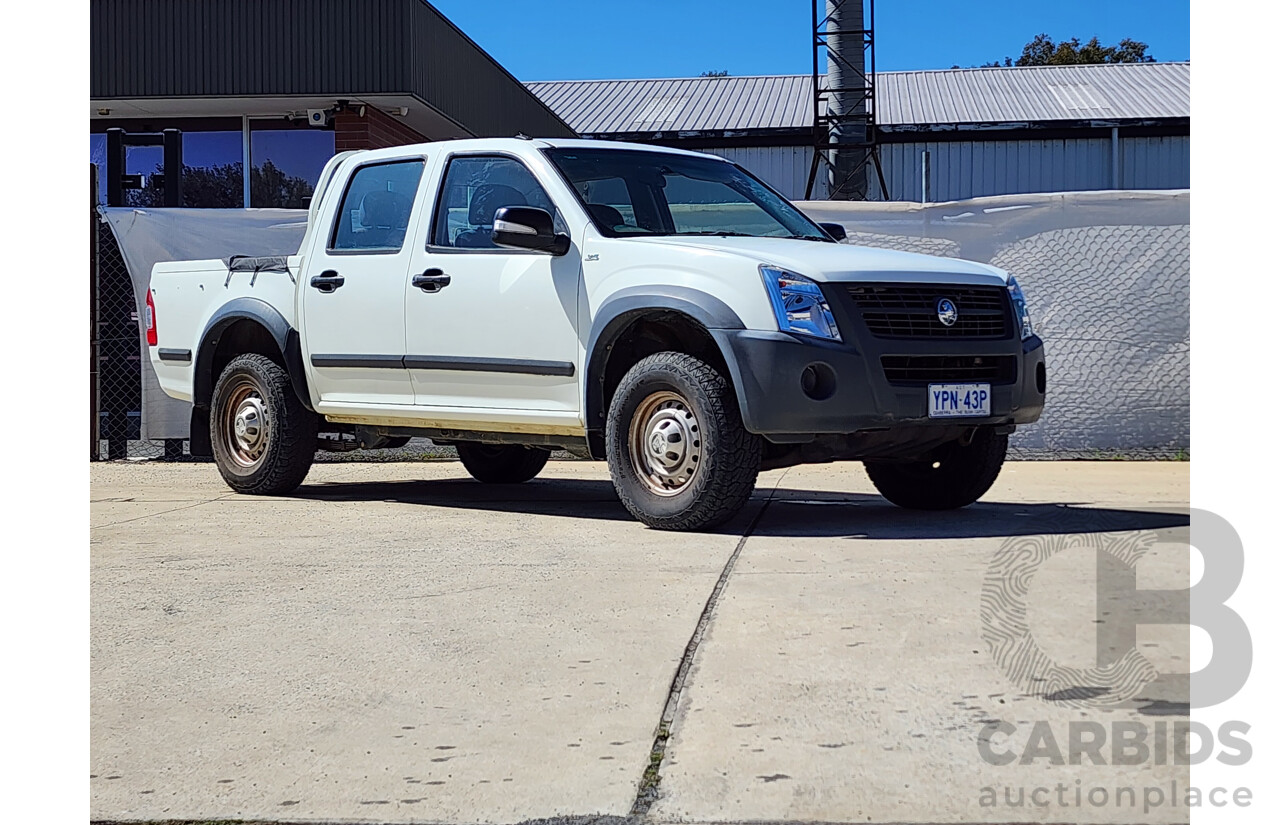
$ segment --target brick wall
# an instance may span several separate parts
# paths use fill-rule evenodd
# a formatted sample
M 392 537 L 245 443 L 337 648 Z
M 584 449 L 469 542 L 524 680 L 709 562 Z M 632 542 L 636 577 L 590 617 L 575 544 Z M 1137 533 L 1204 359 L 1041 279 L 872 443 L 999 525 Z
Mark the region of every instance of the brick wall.
M 400 118 L 387 114 L 372 106 L 367 106 L 363 118 L 358 113 L 358 106 L 339 112 L 334 116 L 335 138 L 335 152 L 357 149 L 373 149 L 424 142 L 427 138 L 406 125 Z

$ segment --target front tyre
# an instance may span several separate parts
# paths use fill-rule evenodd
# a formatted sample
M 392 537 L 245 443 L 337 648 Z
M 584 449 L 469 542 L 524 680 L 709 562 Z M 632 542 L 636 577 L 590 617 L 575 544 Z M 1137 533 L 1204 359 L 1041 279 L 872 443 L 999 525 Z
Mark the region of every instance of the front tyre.
M 745 430 L 732 387 L 724 377 L 695 356 L 675 352 L 661 352 L 638 361 L 623 377 L 611 401 L 606 428 L 607 459 L 616 492 L 629 513 L 650 527 L 669 530 L 698 530 L 714 527 L 733 517 L 748 500 L 754 488 L 761 458 L 761 438 Z
M 493 445 L 471 442 L 457 443 L 457 450 L 462 463 L 472 477 L 484 483 L 499 484 L 511 484 L 520 483 L 533 479 L 544 467 L 550 456 L 550 451 L 540 448 L 517 445 Z
M 955 442 L 936 449 L 925 460 L 906 462 L 864 462 L 867 474 L 879 492 L 892 503 L 904 508 L 920 510 L 946 510 L 964 507 L 976 501 L 990 489 L 1000 472 L 1007 452 L 1008 436 L 995 434 L 991 429 L 977 432 L 968 446 Z
M 213 391 L 210 418 L 210 432 L 214 458 L 223 479 L 236 492 L 255 495 L 278 495 L 290 492 L 302 483 L 313 462 L 316 445 L 318 423 L 315 415 L 304 407 L 294 392 L 288 375 L 283 368 L 263 355 L 247 354 L 234 358 L 221 373 Z

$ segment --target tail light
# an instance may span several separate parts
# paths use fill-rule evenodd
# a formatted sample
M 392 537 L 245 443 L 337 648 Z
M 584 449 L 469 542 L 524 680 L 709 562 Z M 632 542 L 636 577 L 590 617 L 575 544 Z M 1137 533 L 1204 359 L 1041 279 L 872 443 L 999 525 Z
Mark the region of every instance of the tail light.
M 150 346 L 156 346 L 158 342 L 158 338 L 156 325 L 155 308 L 152 291 L 148 290 L 146 297 L 146 311 L 145 315 L 147 344 Z

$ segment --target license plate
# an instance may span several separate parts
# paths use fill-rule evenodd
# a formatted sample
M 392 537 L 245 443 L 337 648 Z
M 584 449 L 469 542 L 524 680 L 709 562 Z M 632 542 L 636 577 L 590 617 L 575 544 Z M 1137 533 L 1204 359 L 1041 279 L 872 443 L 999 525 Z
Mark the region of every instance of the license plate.
M 989 384 L 930 384 L 928 388 L 929 403 L 928 414 L 930 418 L 975 417 L 983 417 L 990 416 L 991 393 Z

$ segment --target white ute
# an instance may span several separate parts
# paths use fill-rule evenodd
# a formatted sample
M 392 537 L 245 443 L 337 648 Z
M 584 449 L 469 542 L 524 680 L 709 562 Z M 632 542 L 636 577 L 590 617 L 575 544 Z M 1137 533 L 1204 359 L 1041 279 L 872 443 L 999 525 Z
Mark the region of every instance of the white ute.
M 148 300 L 149 354 L 165 393 L 192 402 L 191 453 L 213 456 L 226 483 L 243 494 L 284 494 L 302 484 L 317 450 L 393 447 L 416 435 L 456 446 L 465 468 L 483 483 L 518 483 L 537 476 L 554 447 L 608 463 L 618 496 L 633 515 L 653 528 L 707 529 L 733 516 L 749 498 L 759 470 L 806 462 L 861 460 L 882 495 L 905 508 L 943 509 L 966 506 L 988 490 L 1002 466 L 1010 432 L 1040 417 L 1045 391 L 1044 353 L 1017 282 L 999 269 L 972 262 L 850 246 L 838 225 L 818 225 L 740 166 L 710 155 L 622 143 L 512 138 L 451 141 L 342 154 L 329 161 L 317 185 L 302 246 L 295 256 L 163 263 L 154 268 Z

